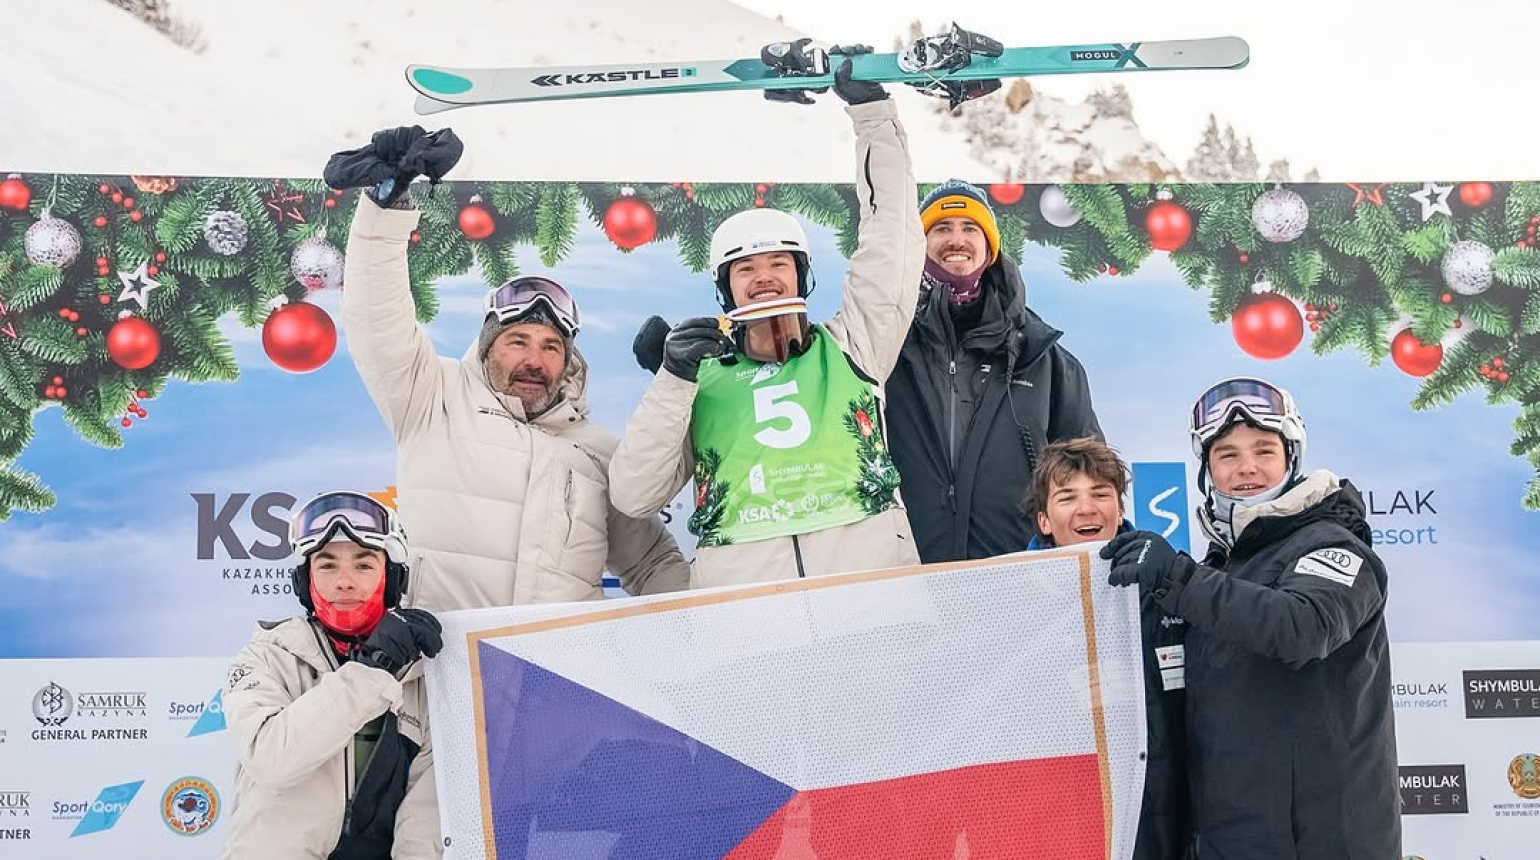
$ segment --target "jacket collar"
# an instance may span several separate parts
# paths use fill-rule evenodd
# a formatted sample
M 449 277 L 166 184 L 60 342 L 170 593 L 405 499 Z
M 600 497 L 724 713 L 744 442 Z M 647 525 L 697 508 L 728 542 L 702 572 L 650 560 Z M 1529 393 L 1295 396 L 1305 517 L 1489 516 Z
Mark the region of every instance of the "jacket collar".
M 1059 340 L 1063 333 L 1046 323 L 1026 305 L 1024 281 L 1017 263 L 1002 255 L 984 273 L 981 280 L 983 309 L 979 321 L 962 339 L 961 346 L 991 353 L 1007 352 L 1008 362 L 1017 368 L 1029 365 Z M 914 322 L 914 328 L 943 343 L 951 339 L 947 331 L 952 325 L 948 303 L 944 296 L 931 296 L 924 303 Z
M 1227 548 L 1236 545 L 1247 528 L 1263 518 L 1285 518 L 1297 516 L 1319 505 L 1343 489 L 1344 482 L 1330 470 L 1319 469 L 1313 471 L 1280 496 L 1267 502 L 1245 507 L 1237 506 L 1232 515 L 1232 540 L 1224 541 L 1214 526 L 1207 504 L 1200 506 L 1197 513 L 1198 522 L 1207 537 L 1213 542 Z

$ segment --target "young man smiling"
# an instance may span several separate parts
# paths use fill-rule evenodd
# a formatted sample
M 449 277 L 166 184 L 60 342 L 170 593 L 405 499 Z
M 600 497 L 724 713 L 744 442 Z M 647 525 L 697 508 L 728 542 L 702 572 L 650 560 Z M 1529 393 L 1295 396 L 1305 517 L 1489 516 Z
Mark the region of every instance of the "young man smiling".
M 614 504 L 631 517 L 653 516 L 693 477 L 697 492 L 689 527 L 698 540 L 691 585 L 705 587 L 907 565 L 918 561 L 898 492 L 899 478 L 887 449 L 882 386 L 898 356 L 914 307 L 923 260 L 923 238 L 914 204 L 917 191 L 907 141 L 893 104 L 881 85 L 851 80 L 848 59 L 837 72 L 834 88 L 854 123 L 859 236 L 845 279 L 841 308 L 829 323 L 809 325 L 805 301 L 813 285 L 807 237 L 795 216 L 774 210 L 753 209 L 728 217 L 711 236 L 710 273 L 733 333 L 725 334 L 711 316 L 688 319 L 670 329 L 662 345 L 661 367 L 630 421 L 608 472 Z
M 1183 620 L 1163 612 L 1151 595 L 1141 595 L 1141 634 L 1147 720 L 1146 776 L 1133 860 L 1179 860 L 1188 842 L 1184 748 Z M 1087 437 L 1052 443 L 1044 450 L 1032 477 L 1024 507 L 1038 531 L 1026 548 L 1033 550 L 1104 541 L 1133 528 L 1124 518 L 1124 500 L 1128 486 L 1129 468 L 1113 449 L 1098 439 Z
M 1177 552 L 1161 536 L 1145 531 L 1125 532 L 1100 552 L 1113 561 L 1110 583 L 1139 586 L 1141 594 L 1186 620 L 1187 741 L 1194 837 L 1197 860 L 1377 860 L 1401 855 L 1397 770 L 1388 643 L 1384 619 L 1387 572 L 1373 551 L 1362 498 L 1354 486 L 1326 470 L 1304 473 L 1305 425 L 1289 393 L 1260 379 L 1230 378 L 1210 387 L 1193 406 L 1189 430 L 1194 451 L 1200 459 L 1199 484 L 1206 497 L 1197 519 L 1213 543 L 1203 563 Z

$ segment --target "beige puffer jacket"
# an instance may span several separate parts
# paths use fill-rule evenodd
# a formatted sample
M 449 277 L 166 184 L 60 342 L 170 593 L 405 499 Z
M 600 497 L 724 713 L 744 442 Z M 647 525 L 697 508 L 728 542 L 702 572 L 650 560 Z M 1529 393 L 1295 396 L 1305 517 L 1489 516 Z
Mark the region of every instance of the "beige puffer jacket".
M 894 368 L 915 311 L 925 256 L 925 238 L 918 215 L 917 192 L 906 137 L 892 99 L 846 107 L 856 130 L 856 192 L 861 206 L 858 245 L 848 264 L 840 309 L 826 327 L 859 370 L 878 383 L 877 397 L 884 400 L 881 386 Z M 918 557 L 902 504 L 859 522 L 802 535 L 699 549 L 693 564 L 692 587 L 708 587 L 918 564 Z M 694 464 L 688 437 L 697 385 L 660 370 L 631 418 L 609 469 L 612 500 L 619 509 L 634 516 L 650 515 L 666 506 L 691 477 Z
M 362 195 L 348 241 L 341 317 L 348 347 L 362 379 L 397 442 L 397 508 L 412 547 L 410 588 L 402 603 L 435 611 L 601 598 L 601 573 L 608 567 L 632 595 L 682 590 L 688 582 L 688 567 L 655 510 L 635 519 L 622 514 L 610 504 L 607 467 L 618 440 L 589 420 L 585 396 L 587 364 L 575 347 L 571 352 L 559 404 L 530 421 L 518 399 L 491 389 L 473 341 L 460 361 L 438 356 L 416 317 L 407 264 L 408 239 L 419 221 L 417 210 L 384 209 Z
M 397 813 L 392 860 L 427 860 L 441 856 L 440 830 L 426 696 L 419 660 L 399 683 L 389 672 L 349 662 L 340 667 L 321 631 L 306 618 L 297 617 L 272 625 L 263 623 L 232 665 L 222 704 L 228 729 L 237 749 L 236 787 L 222 860 L 324 860 L 337 845 L 353 784 L 355 732 L 388 710 L 396 712 L 400 734 L 421 746 L 409 769 L 407 793 Z

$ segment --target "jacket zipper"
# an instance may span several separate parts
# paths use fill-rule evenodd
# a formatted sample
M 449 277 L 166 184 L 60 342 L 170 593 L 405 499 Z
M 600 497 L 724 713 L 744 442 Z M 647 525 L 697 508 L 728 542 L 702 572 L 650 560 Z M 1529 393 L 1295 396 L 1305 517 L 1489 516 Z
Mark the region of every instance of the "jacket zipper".
M 344 769 L 342 774 L 344 790 L 344 812 L 341 830 L 338 837 L 339 841 L 349 832 L 352 809 L 352 781 L 350 777 L 354 745 L 351 741 L 344 749 Z M 330 642 L 326 640 L 312 623 L 312 633 L 326 657 L 329 669 L 334 672 L 340 668 Z
M 948 427 L 948 454 L 949 478 L 948 497 L 952 513 L 956 514 L 956 490 L 955 486 L 956 460 L 957 456 L 955 439 L 956 423 L 956 363 L 955 358 L 950 359 L 948 368 L 949 378 Z

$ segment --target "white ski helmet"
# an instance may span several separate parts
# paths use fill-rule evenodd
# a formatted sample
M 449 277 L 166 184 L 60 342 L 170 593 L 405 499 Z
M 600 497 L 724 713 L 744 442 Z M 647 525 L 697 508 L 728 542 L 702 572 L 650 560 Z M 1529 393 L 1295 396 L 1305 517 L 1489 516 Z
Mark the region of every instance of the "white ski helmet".
M 1195 402 L 1190 418 L 1189 428 L 1193 453 L 1206 465 L 1207 450 L 1214 440 L 1234 423 L 1243 422 L 1262 429 L 1278 433 L 1286 442 L 1292 472 L 1301 468 L 1307 440 L 1305 425 L 1290 393 L 1262 380 L 1246 377 L 1235 377 L 1220 381 L 1209 387 Z
M 743 211 L 729 217 L 713 233 L 710 245 L 710 270 L 718 289 L 724 309 L 731 309 L 733 305 L 728 279 L 728 263 L 758 254 L 780 251 L 790 252 L 797 261 L 799 296 L 806 298 L 811 291 L 810 256 L 806 234 L 798 220 L 787 212 L 762 208 Z

